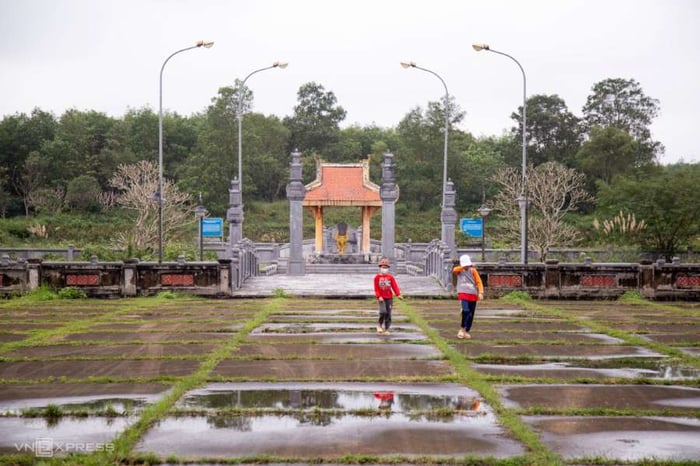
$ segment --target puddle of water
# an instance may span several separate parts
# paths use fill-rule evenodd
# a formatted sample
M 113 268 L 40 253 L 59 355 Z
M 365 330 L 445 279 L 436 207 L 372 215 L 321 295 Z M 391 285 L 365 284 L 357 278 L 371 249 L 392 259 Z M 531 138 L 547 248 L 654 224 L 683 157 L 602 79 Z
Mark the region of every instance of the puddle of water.
M 629 417 L 591 417 L 581 418 L 550 416 L 524 416 L 524 420 L 540 432 L 543 442 L 554 451 L 566 459 L 601 457 L 621 461 L 637 461 L 645 459 L 681 461 L 686 460 L 697 460 L 700 456 L 700 420 L 683 418 Z
M 63 413 L 103 411 L 110 408 L 120 413 L 127 412 L 138 412 L 146 405 L 155 401 L 161 395 L 144 395 L 132 396 L 126 395 L 120 396 L 111 395 L 108 397 L 95 397 L 87 396 L 73 397 L 51 398 L 20 399 L 0 402 L 0 413 L 7 415 L 20 415 L 24 409 L 43 409 L 50 405 L 55 405 L 59 407 Z
M 308 383 L 304 384 L 256 384 L 212 384 L 205 388 L 189 392 L 178 403 L 178 407 L 187 408 L 225 409 L 230 408 L 253 409 L 284 409 L 307 410 L 313 409 L 334 410 L 355 410 L 390 409 L 392 413 L 405 413 L 436 410 L 446 408 L 451 410 L 472 411 L 476 402 L 478 412 L 490 412 L 490 408 L 477 402 L 478 398 L 476 392 L 454 385 L 438 386 L 431 384 L 407 386 L 403 385 L 339 384 L 329 385 Z
M 375 328 L 375 322 L 351 323 L 347 322 L 339 323 L 327 323 L 307 322 L 302 321 L 294 323 L 270 323 L 264 324 L 255 329 L 251 334 L 267 334 L 271 333 L 276 334 L 310 334 L 336 332 L 366 332 Z M 391 329 L 396 332 L 415 332 L 419 331 L 418 327 L 410 324 L 404 324 L 398 323 Z
M 493 415 L 460 416 L 448 421 L 413 418 L 399 413 L 372 417 L 351 415 L 323 416 L 307 413 L 308 416 L 201 416 L 165 419 L 147 433 L 138 447 L 142 451 L 151 451 L 161 454 L 174 454 L 188 456 L 226 457 L 264 454 L 301 457 L 340 456 L 347 454 L 391 455 L 396 454 L 450 456 L 462 456 L 469 454 L 504 457 L 522 454 L 523 446 L 506 436 Z
M 660 363 L 657 369 L 628 367 L 610 368 L 596 368 L 576 366 L 575 363 L 555 362 L 554 363 L 511 365 L 485 364 L 474 364 L 473 367 L 484 372 L 495 374 L 507 374 L 522 375 L 528 377 L 573 377 L 584 376 L 614 378 L 651 378 L 669 380 L 687 380 L 696 378 L 700 376 L 700 369 L 682 367 Z
M 689 367 L 684 367 L 672 365 L 670 364 L 660 363 L 659 366 L 654 375 L 650 375 L 650 377 L 659 378 L 666 380 L 687 380 L 700 378 L 700 369 Z
M 64 456 L 69 453 L 82 453 L 96 451 L 108 451 L 113 450 L 114 446 L 111 442 L 116 436 L 130 425 L 134 419 L 120 418 L 103 418 L 92 417 L 83 419 L 62 418 L 54 422 L 48 422 L 43 419 L 0 418 L 0 453 L 8 454 L 27 453 L 34 453 L 38 456 Z

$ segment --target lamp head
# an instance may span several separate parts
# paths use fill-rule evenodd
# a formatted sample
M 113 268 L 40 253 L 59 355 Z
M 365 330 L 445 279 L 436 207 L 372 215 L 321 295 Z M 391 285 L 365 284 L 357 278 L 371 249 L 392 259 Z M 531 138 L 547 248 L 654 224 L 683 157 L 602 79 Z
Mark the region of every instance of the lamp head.
M 486 51 L 490 50 L 490 46 L 487 44 L 473 44 L 472 46 L 475 51 L 488 50 Z
M 414 62 L 401 62 L 400 64 L 404 69 L 408 69 L 410 67 L 416 67 L 416 63 Z
M 277 67 L 281 69 L 285 69 L 288 65 L 288 63 L 286 62 L 281 62 L 277 61 L 272 64 L 273 67 Z
M 197 47 L 201 47 L 210 48 L 214 45 L 214 42 L 212 41 L 199 40 L 196 44 Z

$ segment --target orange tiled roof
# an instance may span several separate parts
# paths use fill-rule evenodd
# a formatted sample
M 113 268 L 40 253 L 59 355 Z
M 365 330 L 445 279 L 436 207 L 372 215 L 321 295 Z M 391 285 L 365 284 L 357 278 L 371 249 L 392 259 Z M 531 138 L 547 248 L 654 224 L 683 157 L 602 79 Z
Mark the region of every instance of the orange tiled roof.
M 364 161 L 359 164 L 343 164 L 321 163 L 317 166 L 317 179 L 305 187 L 307 191 L 303 202 L 303 206 L 381 206 L 381 199 L 379 193 L 379 186 L 369 180 L 369 168 L 368 161 Z

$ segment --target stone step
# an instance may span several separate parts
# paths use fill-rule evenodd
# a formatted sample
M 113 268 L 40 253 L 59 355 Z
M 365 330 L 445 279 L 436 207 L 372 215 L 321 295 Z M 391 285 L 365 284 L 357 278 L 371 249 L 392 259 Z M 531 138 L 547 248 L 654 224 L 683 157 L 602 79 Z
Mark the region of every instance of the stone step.
M 308 274 L 354 274 L 373 275 L 379 272 L 377 264 L 305 264 L 305 272 Z M 287 261 L 280 261 L 278 264 L 276 273 L 283 274 L 287 272 Z M 407 274 L 405 264 L 397 263 L 394 272 L 396 274 Z

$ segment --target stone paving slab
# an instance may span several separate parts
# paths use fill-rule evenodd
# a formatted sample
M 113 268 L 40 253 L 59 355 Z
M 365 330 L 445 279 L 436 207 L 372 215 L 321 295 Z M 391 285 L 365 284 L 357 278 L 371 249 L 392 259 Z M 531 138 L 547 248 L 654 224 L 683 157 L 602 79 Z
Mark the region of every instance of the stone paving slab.
M 104 398 L 125 397 L 144 397 L 149 400 L 156 398 L 169 389 L 168 385 L 160 383 L 106 383 L 102 384 L 82 383 L 34 383 L 30 384 L 5 384 L 0 391 L 0 410 L 15 410 L 27 407 L 44 407 L 50 403 L 61 404 L 61 400 L 91 400 Z
M 139 356 L 144 357 L 180 356 L 203 355 L 212 351 L 216 346 L 212 344 L 196 343 L 180 344 L 176 343 L 162 344 L 158 343 L 138 344 L 119 344 L 115 341 L 115 344 L 74 345 L 63 344 L 23 347 L 4 354 L 5 357 L 25 357 L 34 358 L 38 357 L 53 358 L 118 358 Z
M 592 408 L 647 410 L 675 410 L 690 415 L 700 416 L 700 389 L 696 388 L 675 386 L 639 385 L 564 385 L 560 384 L 544 385 L 526 385 L 512 385 L 500 387 L 505 406 L 527 409 L 534 407 L 541 407 L 555 409 Z
M 173 333 L 161 332 L 96 332 L 74 333 L 65 336 L 61 341 L 70 342 L 95 341 L 107 341 L 112 342 L 135 341 L 153 342 L 166 341 L 200 341 L 205 342 L 215 340 L 225 340 L 231 338 L 232 334 L 224 332 L 192 332 L 182 331 Z
M 700 420 L 683 418 L 639 417 L 569 417 L 547 416 L 523 416 L 524 420 L 540 433 L 543 443 L 567 460 L 586 457 L 592 458 L 599 457 L 621 461 L 635 461 L 652 458 L 676 461 L 689 460 L 697 461 L 700 457 Z
M 603 369 L 576 367 L 576 366 L 563 363 L 544 363 L 540 364 L 506 365 L 507 364 L 473 364 L 472 367 L 482 373 L 494 376 L 501 376 L 535 378 L 562 379 L 577 379 L 581 378 L 596 379 L 617 378 L 632 379 L 646 375 L 646 369 L 625 368 L 613 369 Z
M 100 360 L 74 361 L 68 360 L 60 361 L 44 361 L 0 362 L 0 378 L 25 380 L 34 379 L 44 379 L 48 377 L 55 377 L 81 378 L 106 376 L 131 378 L 144 377 L 154 377 L 167 375 L 172 376 L 184 376 L 193 372 L 199 365 L 201 361 L 193 360 L 118 360 L 110 361 Z
M 477 334 L 467 343 L 456 343 L 455 348 L 461 353 L 472 358 L 485 354 L 491 354 L 496 356 L 517 357 L 537 357 L 545 359 L 550 358 L 583 359 L 594 360 L 626 357 L 631 358 L 661 358 L 662 355 L 641 347 L 614 345 L 579 345 L 571 344 L 565 345 L 529 344 L 525 345 L 521 343 L 509 344 L 481 344 L 476 342 L 474 338 L 478 339 L 482 336 Z
M 315 345 L 290 343 L 288 344 L 248 344 L 242 345 L 232 352 L 232 356 L 241 357 L 289 358 L 305 358 L 312 359 L 316 358 L 347 359 L 428 359 L 441 357 L 442 353 L 432 346 L 402 343 L 384 344 L 314 344 Z
M 453 368 L 441 361 L 401 360 L 387 360 L 368 359 L 364 360 L 260 360 L 253 361 L 243 360 L 222 360 L 213 371 L 213 376 L 234 377 L 243 377 L 264 380 L 268 378 L 273 378 L 291 380 L 356 380 L 366 377 L 379 378 L 410 377 L 420 376 L 424 377 L 448 375 L 453 373 Z

